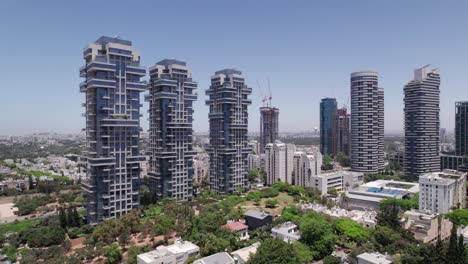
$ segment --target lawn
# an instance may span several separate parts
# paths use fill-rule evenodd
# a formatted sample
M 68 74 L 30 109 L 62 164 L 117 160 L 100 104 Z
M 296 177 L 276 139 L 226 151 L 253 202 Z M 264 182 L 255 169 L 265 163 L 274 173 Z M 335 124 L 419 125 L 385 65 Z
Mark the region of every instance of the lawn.
M 260 200 L 259 207 L 257 204 L 256 206 L 254 201 L 246 201 L 241 203 L 240 205 L 245 211 L 252 210 L 256 210 L 263 211 L 267 212 L 271 214 L 281 214 L 282 211 L 284 207 L 288 206 L 295 203 L 293 197 L 288 194 L 284 192 L 280 192 L 277 197 L 269 198 L 263 198 Z M 268 200 L 272 200 L 270 199 L 275 199 L 278 201 L 278 205 L 274 208 L 266 208 L 265 203 Z
M 28 219 L 16 223 L 0 224 L 0 232 L 4 233 L 11 232 L 19 232 L 30 229 L 31 228 L 39 223 L 41 221 L 38 219 Z

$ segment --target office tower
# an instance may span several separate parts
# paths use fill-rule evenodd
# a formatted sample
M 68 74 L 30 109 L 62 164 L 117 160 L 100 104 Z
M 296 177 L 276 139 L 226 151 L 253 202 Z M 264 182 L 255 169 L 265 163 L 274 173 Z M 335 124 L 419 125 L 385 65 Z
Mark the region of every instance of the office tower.
M 296 152 L 293 158 L 293 172 L 295 180 L 294 179 L 294 184 L 303 187 L 311 187 L 315 186 L 314 177 L 321 174 L 322 158 L 321 154 L 318 150 L 311 153 L 308 153 L 304 151 Z
M 320 150 L 323 155 L 329 155 L 334 154 L 333 145 L 333 134 L 334 136 L 333 125 L 335 112 L 337 108 L 337 103 L 335 98 L 322 98 L 320 105 Z
M 440 76 L 437 70 L 430 70 L 426 67 L 414 70 L 414 79 L 408 82 L 404 87 L 405 147 L 404 162 L 403 166 L 406 177 L 415 178 L 424 173 L 440 171 L 439 142 L 439 130 L 440 126 L 439 115 L 439 94 Z
M 247 86 L 241 71 L 230 69 L 217 71 L 211 78 L 211 84 L 206 93 L 210 98 L 205 102 L 209 107 L 210 141 L 210 145 L 207 150 L 210 157 L 210 186 L 212 190 L 219 194 L 232 193 L 236 187 L 246 187 L 248 183 L 247 176 L 247 168 L 248 164 L 247 157 L 252 151 L 247 139 L 248 125 L 248 106 L 252 103 L 248 97 L 253 90 Z
M 468 156 L 468 101 L 464 101 L 462 102 L 456 102 L 455 107 L 455 151 L 457 156 Z
M 267 144 L 265 150 L 265 154 L 266 158 L 265 160 L 266 182 L 267 185 L 271 185 L 279 181 L 291 184 L 293 183 L 293 179 L 292 175 L 293 169 L 293 161 L 295 150 L 296 150 L 295 145 L 291 144 L 285 144 L 278 141 L 276 142 Z
M 265 153 L 265 148 L 268 143 L 274 143 L 278 138 L 278 130 L 279 122 L 278 124 L 279 114 L 279 109 L 274 107 L 266 106 L 260 108 L 260 149 L 261 153 Z
M 362 71 L 360 72 L 355 72 L 351 74 L 351 131 L 350 136 L 351 156 L 351 170 L 368 174 L 373 174 L 383 170 L 384 166 L 384 90 L 378 86 L 378 73 L 370 71 Z
M 185 62 L 167 59 L 159 62 L 150 68 L 150 82 L 148 86 L 149 94 L 146 98 L 149 102 L 150 138 L 150 153 L 151 159 L 150 163 L 149 182 L 150 190 L 159 198 L 173 198 L 177 200 L 191 200 L 193 196 L 193 160 L 196 153 L 193 149 L 193 131 L 192 127 L 193 111 L 192 104 L 197 98 L 196 89 L 198 84 L 192 80 L 192 72 Z
M 444 144 L 445 143 L 446 135 L 446 129 L 444 128 L 440 128 L 439 131 L 439 140 L 440 144 Z
M 453 170 L 445 170 L 441 172 L 426 173 L 419 176 L 419 210 L 423 212 L 443 214 L 447 213 L 454 208 L 464 208 L 466 201 L 466 189 L 465 185 L 467 173 L 460 172 Z
M 144 92 L 147 85 L 139 80 L 146 75 L 146 69 L 140 66 L 140 57 L 138 52 L 133 49 L 131 41 L 103 36 L 94 42 L 85 47 L 83 54 L 86 65 L 80 68 L 80 76 L 87 79 L 80 84 L 80 91 L 86 94 L 86 101 L 83 105 L 86 109 L 86 149 L 83 153 L 87 161 L 86 179 L 82 181 L 82 187 L 85 192 L 86 200 L 87 218 L 90 223 L 95 224 L 103 220 L 118 218 L 133 209 L 139 207 L 140 163 L 144 161 L 144 157 L 140 155 L 139 148 L 140 118 L 140 92 Z
M 333 122 L 333 146 L 334 154 L 343 153 L 348 156 L 350 155 L 350 116 L 347 112 L 347 109 L 344 107 L 335 111 Z

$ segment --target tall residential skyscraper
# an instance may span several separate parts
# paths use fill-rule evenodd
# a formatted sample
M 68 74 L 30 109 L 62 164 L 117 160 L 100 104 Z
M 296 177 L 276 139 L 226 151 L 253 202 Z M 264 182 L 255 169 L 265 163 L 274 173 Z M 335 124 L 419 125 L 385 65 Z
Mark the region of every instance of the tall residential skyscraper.
M 415 178 L 424 173 L 435 172 L 440 171 L 439 142 L 439 131 L 440 127 L 439 112 L 440 76 L 438 70 L 431 70 L 426 67 L 414 70 L 414 79 L 408 82 L 404 88 L 405 146 L 404 162 L 403 166 L 406 177 Z
M 248 155 L 252 150 L 248 143 L 247 137 L 248 127 L 248 106 L 252 103 L 248 96 L 252 93 L 252 89 L 247 86 L 241 71 L 230 69 L 226 69 L 215 72 L 211 79 L 211 84 L 206 93 L 210 99 L 205 102 L 209 107 L 210 141 L 210 145 L 207 150 L 210 157 L 210 186 L 212 190 L 219 194 L 232 193 L 236 187 L 246 187 L 248 183 L 247 177 Z
M 266 106 L 260 108 L 260 152 L 264 154 L 266 145 L 270 143 L 274 143 L 278 139 L 279 115 L 279 109 L 274 107 Z
M 291 144 L 285 144 L 278 141 L 274 143 L 270 143 L 266 145 L 265 154 L 265 162 L 266 180 L 266 184 L 271 185 L 279 181 L 291 184 L 293 184 L 293 160 L 296 149 L 295 145 Z
M 125 214 L 131 210 L 139 207 L 140 163 L 145 159 L 139 153 L 140 113 L 140 93 L 146 90 L 146 83 L 141 82 L 140 78 L 146 75 L 146 69 L 140 66 L 140 57 L 138 52 L 133 49 L 131 41 L 103 36 L 94 42 L 85 47 L 83 54 L 86 65 L 80 68 L 80 76 L 87 79 L 80 84 L 80 91 L 86 94 L 86 101 L 83 105 L 86 109 L 86 149 L 83 153 L 87 160 L 86 179 L 82 181 L 82 187 L 86 194 L 86 200 L 87 218 L 90 223 L 95 224 L 103 220 L 117 218 Z
M 320 150 L 323 155 L 330 155 L 334 153 L 333 146 L 333 134 L 334 136 L 333 128 L 333 124 L 335 112 L 337 108 L 337 103 L 335 98 L 322 98 L 320 105 Z
M 196 89 L 198 84 L 192 80 L 192 72 L 185 62 L 167 59 L 159 62 L 150 68 L 149 95 L 147 99 L 150 103 L 149 109 L 150 131 L 150 170 L 148 174 L 150 189 L 159 198 L 174 198 L 178 200 L 191 200 L 193 196 L 192 178 L 194 173 L 193 160 L 196 153 L 193 149 L 192 127 L 193 111 L 192 104 L 197 98 Z
M 350 116 L 347 112 L 347 109 L 344 107 L 340 109 L 337 109 L 334 116 L 333 125 L 333 149 L 335 154 L 341 152 L 348 156 L 350 155 Z
M 468 156 L 468 101 L 461 102 L 456 102 L 455 107 L 455 140 L 456 156 Z
M 350 136 L 351 148 L 351 170 L 369 174 L 377 173 L 384 168 L 384 90 L 378 86 L 378 73 L 371 71 L 362 71 L 360 72 L 355 72 L 351 74 L 351 132 Z

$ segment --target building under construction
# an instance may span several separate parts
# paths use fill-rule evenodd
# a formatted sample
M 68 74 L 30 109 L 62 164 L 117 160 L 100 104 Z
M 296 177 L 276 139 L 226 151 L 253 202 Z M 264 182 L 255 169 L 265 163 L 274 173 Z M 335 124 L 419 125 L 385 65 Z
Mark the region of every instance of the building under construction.
M 333 146 L 334 154 L 341 152 L 349 156 L 350 152 L 350 114 L 347 114 L 347 109 L 345 107 L 336 110 L 334 115 L 333 122 Z
M 262 106 L 264 107 L 260 107 L 260 116 L 261 114 L 260 123 L 260 149 L 261 153 L 265 153 L 265 149 L 266 145 L 270 143 L 274 143 L 278 138 L 279 116 L 279 109 L 274 107 L 266 106 Z

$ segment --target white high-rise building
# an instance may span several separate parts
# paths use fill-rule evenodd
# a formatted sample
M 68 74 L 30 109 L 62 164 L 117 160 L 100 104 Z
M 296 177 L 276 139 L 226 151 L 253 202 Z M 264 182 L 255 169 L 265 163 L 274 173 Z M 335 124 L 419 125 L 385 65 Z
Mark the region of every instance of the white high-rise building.
M 464 173 L 453 170 L 443 170 L 445 171 L 424 174 L 419 177 L 419 188 L 420 192 L 419 197 L 419 210 L 423 212 L 444 214 L 448 212 L 453 208 L 461 208 L 465 207 L 466 189 L 465 185 L 467 173 Z
M 260 159 L 260 155 L 254 154 L 249 154 L 248 157 L 248 168 L 249 170 L 256 169 L 260 169 L 260 164 L 261 166 Z
M 351 132 L 350 136 L 351 152 L 351 167 L 353 171 L 369 174 L 377 173 L 384 169 L 384 90 L 378 86 L 378 73 L 370 71 L 363 71 L 361 72 L 355 72 L 351 74 Z
M 294 184 L 304 187 L 313 187 L 314 183 L 312 181 L 313 177 L 321 174 L 322 158 L 321 154 L 318 150 L 312 153 L 307 153 L 303 151 L 301 152 L 296 152 L 293 159 L 293 166 L 294 172 L 293 172 L 295 180 L 294 179 Z
M 430 70 L 427 66 L 414 71 L 414 79 L 410 81 L 405 85 L 404 89 L 405 145 L 405 149 L 403 169 L 406 177 L 416 178 L 423 173 L 437 172 L 440 170 L 439 143 L 440 117 L 439 119 L 440 106 L 440 95 L 440 75 L 437 69 Z
M 285 144 L 278 141 L 276 142 L 267 144 L 265 150 L 265 161 L 266 181 L 267 185 L 271 185 L 277 181 L 286 182 L 292 184 L 293 182 L 292 176 L 293 170 L 293 162 L 294 154 L 296 149 L 295 145 L 291 144 Z

